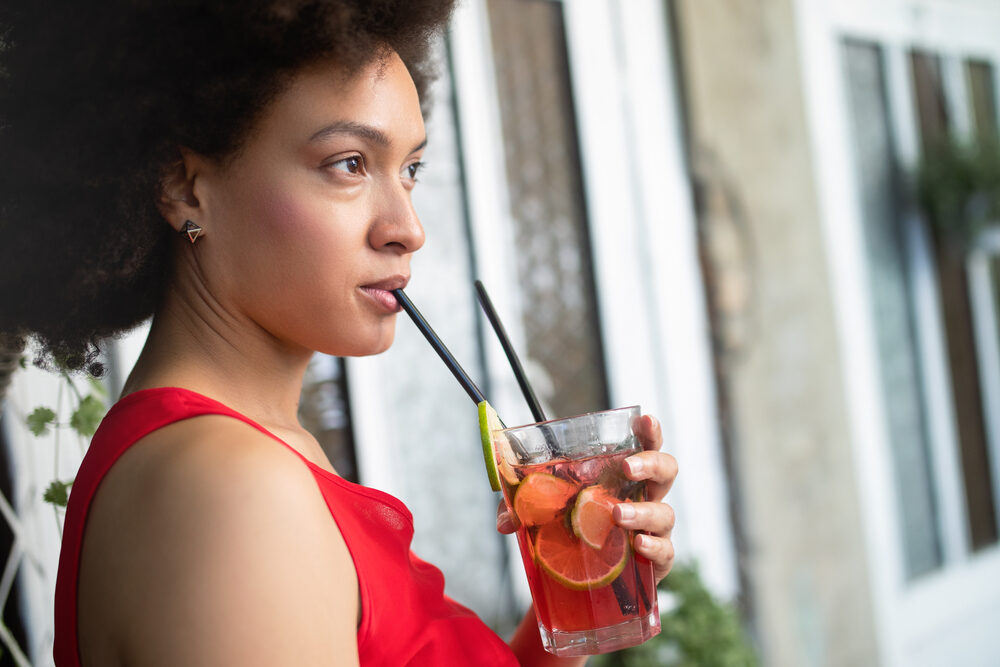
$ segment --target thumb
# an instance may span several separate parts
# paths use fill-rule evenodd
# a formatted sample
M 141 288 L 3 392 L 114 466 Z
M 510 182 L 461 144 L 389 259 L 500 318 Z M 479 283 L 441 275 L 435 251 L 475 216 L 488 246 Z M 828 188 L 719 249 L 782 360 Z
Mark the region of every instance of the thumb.
M 509 534 L 514 532 L 516 528 L 513 520 L 503 501 L 501 501 L 498 506 L 497 515 L 497 531 L 504 534 Z

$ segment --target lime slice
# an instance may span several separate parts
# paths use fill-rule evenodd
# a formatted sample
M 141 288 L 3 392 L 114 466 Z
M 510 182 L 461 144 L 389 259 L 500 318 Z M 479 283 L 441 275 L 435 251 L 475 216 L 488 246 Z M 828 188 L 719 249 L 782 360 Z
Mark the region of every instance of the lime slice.
M 595 485 L 586 488 L 579 493 L 571 514 L 571 525 L 575 536 L 591 548 L 598 549 L 602 547 L 615 524 L 612 517 L 613 507 L 619 500 L 600 485 Z
M 484 400 L 478 404 L 478 409 L 480 432 L 485 465 L 492 490 L 501 491 L 501 478 L 511 487 L 517 486 L 519 482 L 517 475 L 513 467 L 513 453 L 505 439 L 496 435 L 504 428 L 491 404 Z
M 528 475 L 521 481 L 513 500 L 513 511 L 519 521 L 528 527 L 548 523 L 566 511 L 567 505 L 580 488 L 574 483 L 546 472 L 536 472 Z
M 616 526 L 612 527 L 602 549 L 596 550 L 586 546 L 571 533 L 562 522 L 557 521 L 546 524 L 539 529 L 535 539 L 535 557 L 542 570 L 550 577 L 564 587 L 574 590 L 596 589 L 612 584 L 624 570 L 630 551 L 625 530 Z

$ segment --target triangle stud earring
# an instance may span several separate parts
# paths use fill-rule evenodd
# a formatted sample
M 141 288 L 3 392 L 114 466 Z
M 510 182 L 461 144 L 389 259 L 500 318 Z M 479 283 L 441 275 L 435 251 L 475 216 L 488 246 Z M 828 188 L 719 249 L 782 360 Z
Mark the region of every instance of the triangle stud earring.
M 186 220 L 182 226 L 179 233 L 186 234 L 191 243 L 194 244 L 203 230 L 200 226 L 190 220 Z

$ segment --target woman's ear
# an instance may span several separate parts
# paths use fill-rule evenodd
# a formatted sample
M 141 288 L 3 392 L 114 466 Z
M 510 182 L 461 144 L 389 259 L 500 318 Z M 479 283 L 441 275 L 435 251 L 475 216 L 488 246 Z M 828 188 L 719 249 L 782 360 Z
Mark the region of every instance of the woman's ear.
M 160 191 L 157 203 L 158 210 L 175 231 L 182 233 L 187 222 L 192 221 L 199 224 L 202 214 L 200 203 L 195 194 L 195 183 L 198 173 L 198 158 L 189 151 L 181 149 L 176 160 L 162 172 Z

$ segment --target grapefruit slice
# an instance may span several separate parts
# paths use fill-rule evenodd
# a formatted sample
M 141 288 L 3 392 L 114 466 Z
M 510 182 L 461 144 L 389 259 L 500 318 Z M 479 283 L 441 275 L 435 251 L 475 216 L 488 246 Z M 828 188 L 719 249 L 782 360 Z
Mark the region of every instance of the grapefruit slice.
M 493 491 L 501 491 L 501 475 L 510 487 L 518 486 L 519 481 L 513 466 L 514 455 L 505 439 L 497 434 L 504 428 L 496 412 L 488 402 L 484 400 L 478 404 L 479 425 L 483 452 L 488 477 Z
M 594 549 L 600 549 L 615 525 L 612 516 L 614 505 L 620 501 L 600 485 L 593 485 L 581 491 L 571 513 L 571 525 L 575 536 L 588 546 Z
M 545 525 L 539 529 L 535 539 L 535 555 L 537 562 L 547 575 L 564 587 L 574 590 L 584 590 L 601 588 L 611 584 L 623 572 L 629 553 L 626 531 L 617 525 L 611 528 L 601 551 L 586 546 L 571 533 L 562 522 L 555 521 Z
M 564 512 L 568 503 L 577 492 L 578 486 L 573 483 L 546 472 L 536 472 L 528 475 L 522 480 L 514 497 L 513 510 L 520 522 L 529 527 L 544 524 L 551 521 Z

